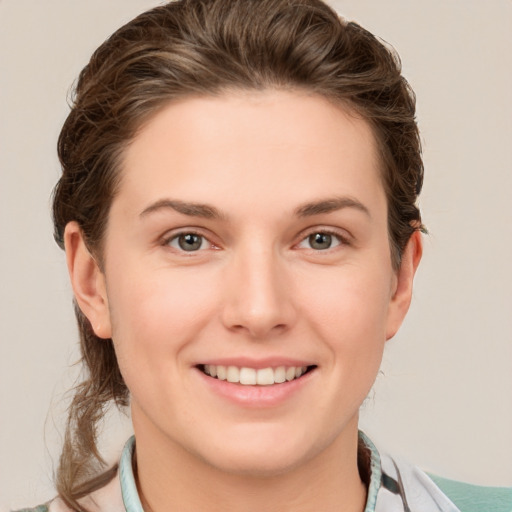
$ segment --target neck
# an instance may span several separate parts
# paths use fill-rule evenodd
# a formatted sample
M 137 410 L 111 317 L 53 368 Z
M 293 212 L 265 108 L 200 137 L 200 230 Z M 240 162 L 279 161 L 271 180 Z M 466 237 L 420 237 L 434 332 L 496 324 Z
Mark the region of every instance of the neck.
M 183 512 L 195 512 L 199 510 L 207 512 L 219 512 L 227 510 L 231 512 L 316 512 L 340 512 L 362 512 L 365 506 L 367 490 L 360 477 L 357 462 L 357 421 L 355 430 L 342 434 L 329 446 L 309 460 L 294 467 L 274 474 L 250 475 L 225 471 L 215 467 L 167 439 L 163 450 L 161 442 L 155 442 L 154 437 L 137 434 L 136 461 L 137 486 L 145 512 L 168 512 L 172 503 L 172 510 Z

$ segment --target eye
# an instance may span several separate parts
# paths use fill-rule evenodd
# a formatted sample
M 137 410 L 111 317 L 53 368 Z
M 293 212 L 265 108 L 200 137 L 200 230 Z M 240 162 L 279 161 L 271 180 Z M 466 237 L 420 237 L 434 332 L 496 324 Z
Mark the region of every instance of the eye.
M 324 232 L 316 232 L 310 234 L 300 242 L 299 247 L 304 248 L 309 248 L 314 250 L 319 251 L 330 249 L 340 245 L 343 243 L 342 237 L 334 233 Z
M 175 249 L 188 252 L 193 252 L 208 248 L 211 245 L 206 238 L 202 236 L 195 233 L 181 233 L 169 239 L 167 245 Z

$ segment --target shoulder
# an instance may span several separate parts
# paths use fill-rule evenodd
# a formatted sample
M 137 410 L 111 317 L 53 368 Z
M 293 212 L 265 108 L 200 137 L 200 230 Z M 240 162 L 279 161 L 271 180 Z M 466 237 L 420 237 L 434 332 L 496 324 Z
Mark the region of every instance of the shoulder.
M 78 500 L 81 507 L 89 512 L 126 512 L 127 508 L 131 510 L 143 511 L 136 490 L 136 485 L 131 464 L 135 441 L 133 435 L 126 443 L 122 453 L 120 463 L 112 469 L 112 477 L 108 482 L 92 492 L 86 495 Z M 15 512 L 75 512 L 60 498 L 58 497 L 48 503 L 34 508 L 27 508 Z M 124 503 L 128 503 L 125 509 Z
M 434 475 L 429 475 L 434 482 L 451 501 L 459 508 L 461 512 L 479 512 L 483 511 L 490 512 L 512 512 L 512 487 L 487 487 L 474 485 L 447 479 Z
M 11 512 L 75 512 L 65 505 L 63 501 L 59 498 L 55 498 L 55 499 L 45 504 L 40 505 L 32 508 L 25 508 L 17 510 Z
M 32 508 L 26 508 L 15 511 L 13 512 L 49 512 L 48 505 L 44 504 L 45 505 L 40 505 L 36 507 Z
M 90 512 L 125 512 L 122 495 L 120 481 L 117 472 L 115 477 L 103 487 L 85 496 L 79 500 L 80 505 L 86 510 Z M 26 508 L 14 512 L 75 512 L 75 510 L 67 506 L 62 499 L 58 497 L 48 503 L 34 508 Z
M 512 488 L 488 487 L 483 487 L 455 481 L 428 474 L 404 461 L 384 455 L 382 459 L 382 504 L 396 500 L 400 496 L 404 510 L 451 512 L 512 512 Z M 403 510 L 396 507 L 383 507 L 382 511 L 393 510 Z

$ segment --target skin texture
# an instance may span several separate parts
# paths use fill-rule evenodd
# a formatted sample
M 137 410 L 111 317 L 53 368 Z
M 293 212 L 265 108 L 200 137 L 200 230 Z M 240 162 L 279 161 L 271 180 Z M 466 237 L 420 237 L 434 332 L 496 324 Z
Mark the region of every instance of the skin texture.
M 415 232 L 407 246 L 399 272 L 392 270 L 387 225 L 387 209 L 373 134 L 367 122 L 320 97 L 297 92 L 266 91 L 187 99 L 168 105 L 143 127 L 125 153 L 120 190 L 112 205 L 106 234 L 103 273 L 87 250 L 76 222 L 66 226 L 67 259 L 77 301 L 100 337 L 113 338 L 120 367 L 132 397 L 132 415 L 137 442 L 138 483 L 145 505 L 155 512 L 168 509 L 169 502 L 178 510 L 363 511 L 366 493 L 356 468 L 358 410 L 376 378 L 385 343 L 398 330 L 410 303 L 413 276 L 421 256 L 421 236 Z M 228 385 L 227 395 L 220 393 L 196 365 L 234 360 L 261 367 L 286 359 L 315 367 L 296 387 L 277 400 L 267 388 L 268 403 L 263 403 L 253 394 L 240 395 L 238 384 Z M 197 251 L 180 250 L 178 235 L 192 232 L 202 237 Z M 314 249 L 309 235 L 330 232 L 332 243 L 328 249 Z M 209 206 L 183 209 L 182 202 Z

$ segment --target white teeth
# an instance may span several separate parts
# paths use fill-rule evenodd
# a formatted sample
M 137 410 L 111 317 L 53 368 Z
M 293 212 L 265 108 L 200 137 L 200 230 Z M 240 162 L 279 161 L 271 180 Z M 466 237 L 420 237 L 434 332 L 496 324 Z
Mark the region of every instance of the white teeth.
M 226 380 L 226 367 L 224 366 L 217 366 L 216 369 L 217 374 L 217 378 L 220 380 Z M 213 366 L 214 365 L 210 365 L 210 370 Z M 212 373 L 209 374 L 212 375 Z
M 279 366 L 281 367 L 276 368 L 274 372 L 274 382 L 277 383 L 281 383 L 285 382 L 286 378 L 286 370 L 284 366 Z
M 239 380 L 240 383 L 246 385 L 255 385 L 257 381 L 256 378 L 256 370 L 251 368 L 244 367 L 240 369 Z
M 232 383 L 236 383 L 240 381 L 240 371 L 238 367 L 232 366 L 228 366 L 226 374 L 226 379 L 227 381 Z
M 260 385 L 270 385 L 274 384 L 274 372 L 272 368 L 265 368 L 263 369 L 258 369 L 257 372 L 257 384 Z
M 286 369 L 286 380 L 289 381 L 293 380 L 295 378 L 296 368 L 292 367 L 290 367 Z
M 281 366 L 274 368 L 269 367 L 260 369 L 256 369 L 248 367 L 243 367 L 216 365 L 204 365 L 204 372 L 212 377 L 216 377 L 220 380 L 226 380 L 231 383 L 239 383 L 243 385 L 261 385 L 263 386 L 284 383 L 286 381 L 291 381 L 303 375 L 307 370 L 307 366 L 297 367 L 289 367 Z

